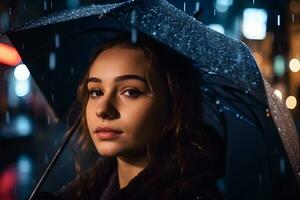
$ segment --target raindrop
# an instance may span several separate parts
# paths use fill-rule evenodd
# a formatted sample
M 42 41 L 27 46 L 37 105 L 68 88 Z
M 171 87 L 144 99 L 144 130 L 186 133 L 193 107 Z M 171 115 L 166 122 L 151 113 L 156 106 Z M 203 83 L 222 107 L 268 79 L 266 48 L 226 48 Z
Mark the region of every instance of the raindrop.
M 216 10 L 214 8 L 213 15 L 216 16 Z
M 49 67 L 51 71 L 55 69 L 56 65 L 56 54 L 53 52 L 52 51 L 49 55 Z
M 238 119 L 240 117 L 239 113 L 237 113 L 236 116 Z
M 136 12 L 134 9 L 131 13 L 131 24 L 135 25 L 136 23 Z
M 220 107 L 219 112 L 223 112 L 223 109 L 221 108 Z
M 280 15 L 277 15 L 277 25 L 280 26 Z
M 283 174 L 284 174 L 285 170 L 286 172 L 285 165 L 285 161 L 281 156 L 280 160 L 280 164 L 279 162 L 280 166 L 280 173 Z
M 260 174 L 259 173 L 258 178 L 260 183 L 262 183 L 262 175 Z
M 12 10 L 10 6 L 9 8 L 9 14 L 11 17 L 12 14 Z
M 10 114 L 7 110 L 5 114 L 6 122 L 8 125 L 10 122 Z
M 255 4 L 255 0 L 253 0 L 253 2 L 251 3 Z
M 220 103 L 220 101 L 218 100 L 216 100 L 216 104 L 219 105 Z
M 200 2 L 196 2 L 195 9 L 195 10 L 197 13 L 200 9 Z
M 52 0 L 50 0 L 50 9 L 54 8 L 53 7 L 53 5 Z
M 293 13 L 292 15 L 292 21 L 294 24 L 295 21 L 295 17 Z
M 152 35 L 156 35 L 156 34 L 155 30 L 152 34 Z
M 54 145 L 57 146 L 58 144 L 58 142 L 56 138 L 54 141 Z
M 74 67 L 71 67 L 70 72 L 71 75 L 75 74 L 74 73 Z
M 60 35 L 59 34 L 55 34 L 55 48 L 59 48 L 60 46 Z
M 248 90 L 245 90 L 245 93 L 248 94 L 249 93 Z
M 208 88 L 204 88 L 204 92 L 207 92 L 208 90 Z
M 54 101 L 54 94 L 52 92 L 51 96 L 51 100 Z
M 227 74 L 228 72 L 227 68 L 226 70 L 225 68 L 224 73 Z
M 44 156 L 44 161 L 46 165 L 49 161 L 49 157 L 46 153 Z
M 47 124 L 50 125 L 50 116 L 47 116 Z
M 45 10 L 49 9 L 47 7 L 47 0 L 44 0 L 43 5 L 44 10 Z
M 183 5 L 183 11 L 186 12 L 186 2 L 184 2 Z
M 132 28 L 131 31 L 131 41 L 134 45 L 137 41 L 137 29 L 136 28 Z
M 25 47 L 25 44 L 23 42 L 22 44 L 22 48 L 24 51 Z

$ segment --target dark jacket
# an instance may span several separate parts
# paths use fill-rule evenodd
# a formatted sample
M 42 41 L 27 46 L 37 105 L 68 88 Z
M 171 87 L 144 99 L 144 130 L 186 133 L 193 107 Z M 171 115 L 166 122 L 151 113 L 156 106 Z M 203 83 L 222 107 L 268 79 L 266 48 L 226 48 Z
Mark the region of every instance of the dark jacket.
M 195 145 L 190 145 L 186 150 L 184 155 L 187 161 L 183 165 L 178 163 L 178 159 L 175 158 L 173 154 L 165 152 L 158 155 L 155 160 L 151 163 L 133 179 L 129 183 L 126 187 L 119 189 L 116 167 L 117 167 L 115 158 L 105 158 L 100 161 L 92 168 L 80 176 L 63 188 L 58 195 L 58 199 L 105 200 L 161 200 L 193 200 L 191 199 L 213 200 L 222 199 L 221 194 L 216 186 L 216 179 L 222 176 L 224 168 L 224 158 L 220 157 L 224 149 L 220 141 L 213 139 L 209 139 L 209 142 L 206 142 L 209 154 L 203 152 Z

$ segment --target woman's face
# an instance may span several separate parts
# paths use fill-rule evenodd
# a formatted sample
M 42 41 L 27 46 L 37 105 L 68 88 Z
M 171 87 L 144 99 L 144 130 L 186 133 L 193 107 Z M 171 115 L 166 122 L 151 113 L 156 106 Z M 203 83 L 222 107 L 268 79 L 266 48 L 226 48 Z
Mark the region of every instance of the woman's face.
M 131 49 L 117 46 L 104 51 L 96 58 L 91 67 L 89 73 L 89 77 L 87 85 L 89 93 L 89 98 L 86 107 L 86 118 L 89 131 L 94 144 L 100 154 L 104 156 L 145 156 L 148 143 L 157 143 L 162 133 L 162 128 L 167 117 L 166 104 L 166 96 L 165 87 L 160 78 L 157 71 L 151 65 L 149 61 L 145 59 L 143 51 L 138 49 Z

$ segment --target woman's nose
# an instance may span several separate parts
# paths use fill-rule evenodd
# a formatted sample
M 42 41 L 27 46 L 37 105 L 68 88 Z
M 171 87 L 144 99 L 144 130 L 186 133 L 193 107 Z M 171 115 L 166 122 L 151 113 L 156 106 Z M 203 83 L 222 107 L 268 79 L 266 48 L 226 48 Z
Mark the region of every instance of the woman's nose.
M 114 119 L 119 118 L 120 115 L 113 99 L 111 98 L 102 97 L 102 98 L 99 103 L 96 109 L 96 113 L 97 117 L 99 117 L 103 119 L 107 119 L 110 120 Z

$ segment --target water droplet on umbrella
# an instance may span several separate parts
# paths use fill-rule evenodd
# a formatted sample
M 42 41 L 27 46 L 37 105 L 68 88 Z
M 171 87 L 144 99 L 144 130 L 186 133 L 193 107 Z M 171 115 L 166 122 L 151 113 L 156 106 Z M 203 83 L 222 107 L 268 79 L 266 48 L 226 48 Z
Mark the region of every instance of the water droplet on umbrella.
M 47 7 L 47 0 L 44 0 L 43 5 L 44 10 L 45 10 L 49 9 Z
M 60 35 L 59 34 L 55 34 L 55 48 L 59 48 L 60 46 Z
M 6 123 L 9 124 L 10 122 L 10 114 L 7 110 L 5 114 Z
M 283 157 L 280 158 L 280 164 L 279 162 L 280 168 L 280 173 L 283 174 L 284 174 L 286 170 L 285 167 L 285 161 Z
M 277 25 L 280 26 L 280 15 L 277 15 Z
M 44 157 L 44 162 L 47 164 L 49 162 L 49 158 L 48 154 L 45 154 Z
M 53 52 L 52 51 L 49 55 L 49 68 L 51 71 L 55 69 L 56 65 L 56 54 Z
M 183 11 L 186 12 L 186 2 L 184 2 L 183 5 Z

